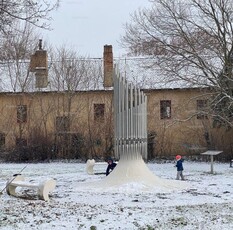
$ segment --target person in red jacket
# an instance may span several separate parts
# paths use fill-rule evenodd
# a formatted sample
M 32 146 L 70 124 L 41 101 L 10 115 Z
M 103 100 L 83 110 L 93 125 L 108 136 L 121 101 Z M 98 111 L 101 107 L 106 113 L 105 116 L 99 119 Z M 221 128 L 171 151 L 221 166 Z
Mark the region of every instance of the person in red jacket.
M 177 175 L 176 179 L 179 180 L 181 177 L 181 180 L 184 180 L 183 171 L 184 170 L 183 165 L 183 160 L 181 156 L 179 155 L 177 155 L 176 158 L 176 165 L 175 165 L 177 168 Z
M 108 176 L 109 175 L 112 170 L 113 172 L 113 170 L 116 166 L 117 164 L 112 160 L 114 159 L 110 158 L 107 160 L 108 166 L 106 170 L 106 176 Z

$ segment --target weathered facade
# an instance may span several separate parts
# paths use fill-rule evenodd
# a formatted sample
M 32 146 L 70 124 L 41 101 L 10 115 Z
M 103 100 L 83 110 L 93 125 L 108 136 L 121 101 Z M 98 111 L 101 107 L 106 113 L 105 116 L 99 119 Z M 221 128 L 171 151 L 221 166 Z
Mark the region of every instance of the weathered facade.
M 112 78 L 113 64 L 120 60 L 113 60 L 112 46 L 106 45 L 104 49 L 104 60 L 75 60 L 62 66 L 59 72 L 59 62 L 54 62 L 48 74 L 49 84 L 47 80 L 47 54 L 43 56 L 46 61 L 46 65 L 45 84 L 37 85 L 39 74 L 33 84 L 33 76 L 31 75 L 24 80 L 30 79 L 30 84 L 25 84 L 26 88 L 18 87 L 16 83 L 27 74 L 17 69 L 16 74 L 6 77 L 15 83 L 12 91 L 8 93 L 3 90 L 0 94 L 0 109 L 1 113 L 0 124 L 0 146 L 2 151 L 8 152 L 19 149 L 21 153 L 29 152 L 24 159 L 71 158 L 102 158 L 114 154 L 113 143 L 114 134 L 113 129 L 113 97 Z M 222 127 L 214 127 L 212 119 L 208 114 L 208 96 L 209 88 L 195 88 L 174 86 L 166 87 L 160 87 L 164 85 L 157 71 L 129 68 L 129 61 L 123 60 L 126 65 L 122 72 L 129 82 L 136 85 L 147 95 L 148 101 L 147 111 L 148 149 L 148 155 L 149 159 L 154 157 L 171 156 L 178 154 L 187 155 L 198 154 L 208 149 L 224 150 L 224 158 L 231 158 L 233 151 L 233 130 Z M 1 73 L 5 72 L 8 67 L 5 65 Z M 139 60 L 140 64 L 149 60 Z M 135 67 L 140 67 L 137 61 Z M 5 86 L 9 85 L 6 80 Z M 51 69 L 55 68 L 53 73 Z
M 10 150 L 16 146 L 29 146 L 33 147 L 45 144 L 49 147 L 55 146 L 57 157 L 73 157 L 76 153 L 76 157 L 80 157 L 83 152 L 79 153 L 80 150 L 77 141 L 81 146 L 85 147 L 86 158 L 90 154 L 99 155 L 100 151 L 100 146 L 104 146 L 103 141 L 106 134 L 110 139 L 111 135 L 106 132 L 112 133 L 112 117 L 111 92 L 90 91 L 88 92 L 77 92 L 70 95 L 69 93 L 49 92 L 27 93 L 4 93 L 0 94 L 1 122 L 0 120 L 1 140 L 1 145 L 7 149 Z M 79 143 L 82 141 L 86 143 Z
M 10 150 L 16 146 L 26 146 L 34 148 L 43 145 L 47 145 L 48 149 L 49 159 L 54 153 L 56 157 L 74 158 L 104 157 L 113 153 L 112 145 L 113 143 L 113 123 L 112 90 L 97 90 L 95 91 L 80 91 L 69 94 L 69 92 L 45 92 L 23 93 L 1 93 L 0 98 L 1 120 L 0 118 L 1 143 L 1 147 Z M 198 103 L 205 101 L 207 98 L 200 98 L 201 93 L 199 89 L 178 89 L 168 90 L 144 90 L 148 98 L 148 149 L 149 159 L 158 156 L 169 156 L 177 154 L 196 154 L 202 152 L 208 148 L 212 148 L 223 150 L 227 153 L 231 154 L 233 145 L 232 134 L 232 130 L 226 130 L 222 128 L 213 128 L 212 121 L 209 117 L 198 110 Z
M 155 149 L 156 155 L 160 156 L 170 155 L 174 155 L 179 153 L 183 155 L 193 155 L 198 154 L 208 149 L 217 149 L 224 150 L 227 156 L 228 155 L 232 154 L 233 138 L 233 130 L 227 130 L 222 127 L 213 127 L 213 121 L 206 111 L 208 111 L 208 98 L 203 96 L 203 89 L 177 89 L 169 90 L 163 89 L 165 90 L 152 90 L 148 92 L 148 134 L 154 136 Z

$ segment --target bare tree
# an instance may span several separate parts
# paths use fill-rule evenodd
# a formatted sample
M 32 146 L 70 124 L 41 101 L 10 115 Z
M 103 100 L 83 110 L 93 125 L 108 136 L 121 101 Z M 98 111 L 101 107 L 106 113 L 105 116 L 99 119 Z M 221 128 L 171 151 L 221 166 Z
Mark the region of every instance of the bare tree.
M 151 68 L 158 67 L 165 73 L 162 77 L 166 78 L 166 81 L 176 81 L 178 87 L 182 84 L 193 87 L 209 88 L 210 106 L 209 115 L 212 115 L 217 124 L 233 127 L 233 79 L 232 75 L 233 59 L 233 2 L 228 0 L 155 0 L 151 0 L 152 7 L 147 9 L 140 9 L 132 15 L 132 22 L 125 25 L 126 33 L 121 39 L 122 46 L 129 49 L 130 54 L 137 55 L 149 55 L 152 59 L 146 63 L 146 67 Z
M 2 46 L 0 46 L 0 59 L 1 63 L 0 72 L 2 86 L 4 91 L 14 91 L 14 92 L 18 91 L 22 92 L 29 91 L 32 85 L 32 75 L 29 71 L 29 62 L 31 54 L 35 51 L 38 41 L 38 36 L 30 25 L 26 24 L 18 26 L 18 32 L 13 36 L 9 36 L 11 35 L 6 36 L 2 42 Z
M 104 97 L 99 96 L 97 97 L 90 91 L 95 90 L 102 89 L 103 80 L 102 77 L 102 59 L 93 59 L 81 56 L 76 52 L 66 47 L 62 47 L 50 51 L 49 70 L 49 85 L 50 89 L 59 92 L 59 97 L 54 98 L 54 104 L 57 108 L 57 112 L 54 115 L 54 120 L 56 124 L 55 144 L 58 145 L 60 154 L 63 157 L 74 157 L 75 155 L 87 154 L 83 157 L 90 157 L 90 154 L 97 156 L 99 152 L 104 153 L 109 149 L 112 143 L 111 143 L 110 133 L 112 133 L 111 121 L 111 109 L 112 103 Z M 95 103 L 105 104 L 106 113 L 102 121 L 94 121 L 93 116 L 93 108 Z M 80 148 L 75 148 L 79 144 L 83 144 L 86 151 L 84 151 Z
M 48 144 L 49 140 L 47 125 L 47 118 L 53 107 L 47 103 L 42 103 L 41 97 L 36 98 L 36 94 L 29 94 L 35 90 L 33 73 L 29 72 L 30 57 L 38 47 L 38 34 L 35 33 L 35 29 L 29 23 L 18 23 L 18 30 L 13 32 L 15 36 L 11 36 L 9 32 L 2 40 L 2 45 L 0 48 L 0 59 L 1 63 L 0 68 L 1 90 L 5 92 L 17 92 L 17 97 L 10 103 L 6 103 L 3 110 L 5 111 L 6 127 L 13 126 L 9 129 L 3 127 L 6 134 L 15 138 L 14 143 L 16 143 L 16 148 L 20 156 L 25 154 L 19 149 L 31 148 L 32 153 L 34 145 L 33 140 L 37 140 L 36 144 L 42 143 L 44 137 L 44 142 L 40 146 L 46 147 L 45 142 Z M 33 123 L 27 122 L 27 117 L 31 116 L 37 118 Z M 16 120 L 15 113 L 18 115 Z M 21 116 L 26 118 L 19 119 Z M 46 108 L 44 104 L 48 105 Z M 41 111 L 39 114 L 38 110 Z M 36 104 L 34 108 L 34 104 Z M 44 150 L 43 154 L 45 154 Z
M 37 27 L 44 28 L 49 28 L 49 26 L 48 21 L 52 18 L 50 18 L 49 14 L 59 6 L 59 0 L 51 0 L 53 1 L 41 0 L 37 1 L 33 0 L 1 0 L 0 3 L 0 32 L 6 34 L 8 30 L 8 29 L 12 27 L 16 21 L 24 21 L 29 23 Z

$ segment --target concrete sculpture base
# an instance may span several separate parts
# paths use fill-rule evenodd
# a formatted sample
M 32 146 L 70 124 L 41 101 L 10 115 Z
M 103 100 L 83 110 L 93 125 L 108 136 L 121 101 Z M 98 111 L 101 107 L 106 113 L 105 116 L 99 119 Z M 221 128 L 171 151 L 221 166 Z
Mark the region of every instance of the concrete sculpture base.
M 162 179 L 152 173 L 142 158 L 140 159 L 129 160 L 125 159 L 120 159 L 115 169 L 106 177 L 101 180 L 93 182 L 90 184 L 86 184 L 84 185 L 91 189 L 93 188 L 103 190 L 111 190 L 115 189 L 118 190 L 120 189 L 127 190 L 128 187 L 134 187 L 142 191 L 167 191 L 179 189 L 184 189 L 187 187 L 187 183 L 183 181 L 172 180 Z

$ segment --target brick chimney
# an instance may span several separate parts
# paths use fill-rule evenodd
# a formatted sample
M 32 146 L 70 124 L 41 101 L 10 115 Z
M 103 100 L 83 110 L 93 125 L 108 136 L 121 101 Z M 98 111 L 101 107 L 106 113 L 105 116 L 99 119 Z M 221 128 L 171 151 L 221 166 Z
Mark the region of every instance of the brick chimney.
M 30 72 L 35 72 L 36 82 L 36 88 L 46 88 L 48 84 L 48 62 L 47 51 L 42 49 L 42 41 L 40 38 L 39 43 L 39 48 L 32 56 L 31 54 L 30 67 Z
M 113 60 L 112 45 L 105 45 L 104 48 L 103 59 L 104 57 L 104 87 L 112 87 L 113 85 Z

